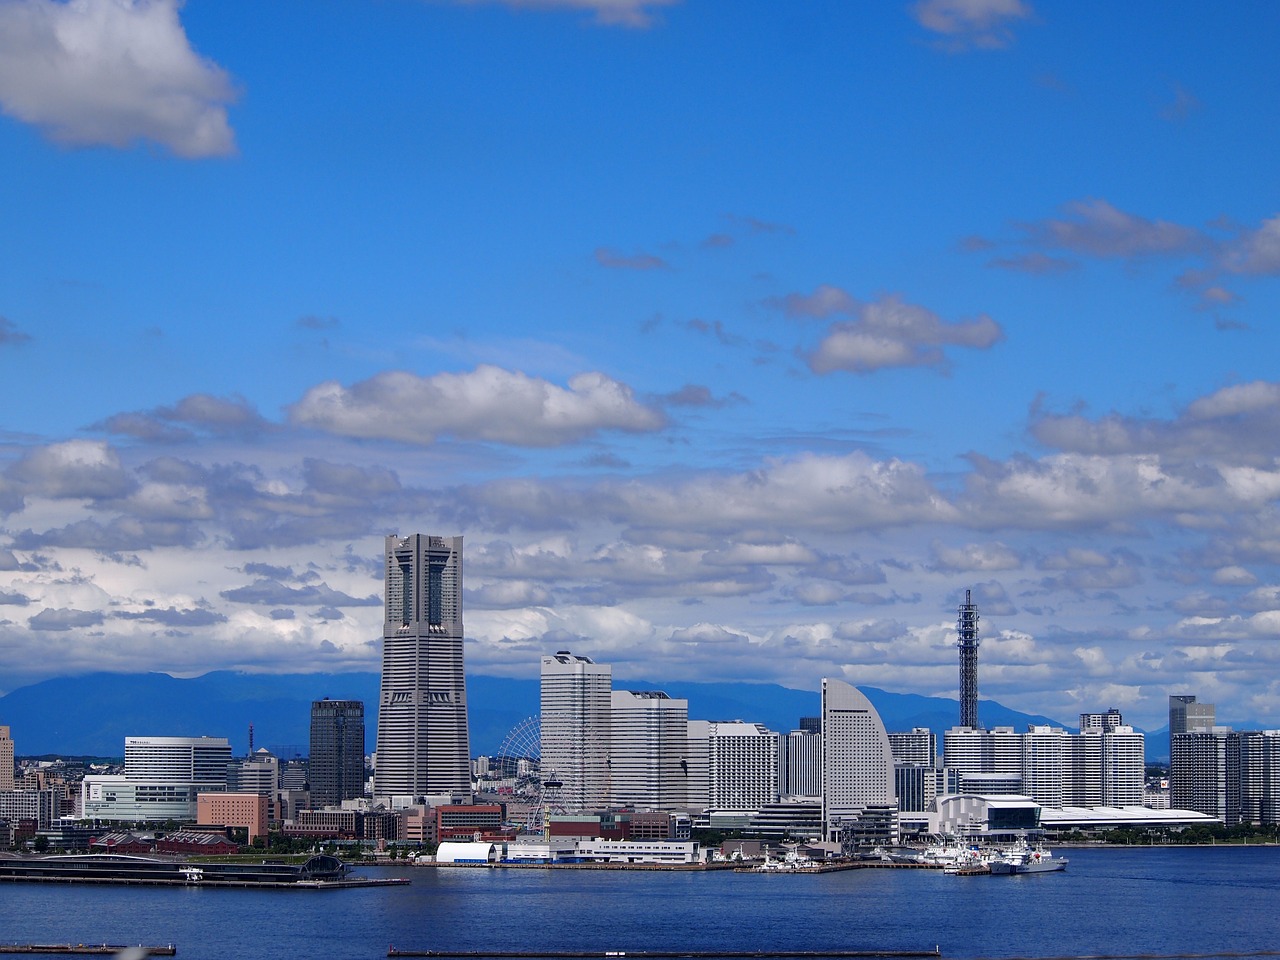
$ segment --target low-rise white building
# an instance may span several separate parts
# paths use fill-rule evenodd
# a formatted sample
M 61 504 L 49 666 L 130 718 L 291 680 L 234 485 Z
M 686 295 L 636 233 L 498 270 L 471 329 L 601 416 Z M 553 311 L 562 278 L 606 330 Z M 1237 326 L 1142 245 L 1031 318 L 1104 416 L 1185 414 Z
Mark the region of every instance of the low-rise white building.
M 577 858 L 598 862 L 641 864 L 691 864 L 701 861 L 700 846 L 697 841 L 633 841 L 598 839 L 577 841 Z

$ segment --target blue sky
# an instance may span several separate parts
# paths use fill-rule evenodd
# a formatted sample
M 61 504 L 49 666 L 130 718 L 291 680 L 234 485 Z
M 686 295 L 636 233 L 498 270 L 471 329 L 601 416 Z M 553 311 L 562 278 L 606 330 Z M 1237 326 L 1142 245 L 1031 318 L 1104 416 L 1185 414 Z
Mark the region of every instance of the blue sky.
M 871 4 L 616 0 L 319 2 L 0 0 L 0 689 L 81 670 L 376 669 L 382 535 L 420 531 L 466 536 L 469 670 L 531 676 L 541 652 L 570 646 L 635 677 L 774 681 L 813 690 L 823 675 L 913 693 L 955 691 L 954 606 L 971 587 L 983 614 L 981 695 L 1060 718 L 1117 705 L 1138 724 L 1159 726 L 1168 692 L 1197 692 L 1227 717 L 1280 718 L 1280 380 L 1275 369 L 1280 243 L 1280 91 L 1271 80 L 1280 16 L 1274 5 L 953 0 Z

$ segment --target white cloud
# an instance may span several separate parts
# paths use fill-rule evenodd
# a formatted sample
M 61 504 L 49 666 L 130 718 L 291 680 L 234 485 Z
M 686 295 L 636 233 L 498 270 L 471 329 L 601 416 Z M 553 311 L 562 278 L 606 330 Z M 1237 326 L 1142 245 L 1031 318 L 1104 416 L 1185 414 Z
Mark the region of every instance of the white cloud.
M 949 546 L 941 541 L 935 540 L 932 545 L 936 566 L 944 571 L 969 572 L 987 572 L 1019 569 L 1023 563 L 1016 552 L 1001 542 L 995 541 L 988 543 L 971 543 L 958 547 Z
M 1226 248 L 1222 260 L 1224 268 L 1233 273 L 1243 274 L 1272 275 L 1280 274 L 1280 214 L 1267 219 L 1257 230 L 1245 232 Z
M 657 410 L 637 402 L 630 387 L 595 371 L 570 378 L 567 389 L 541 379 L 483 364 L 469 373 L 442 373 L 427 378 L 400 371 L 385 372 L 347 388 L 333 380 L 311 388 L 289 412 L 292 423 L 350 437 L 385 439 L 420 445 L 430 444 L 442 435 L 532 447 L 546 447 L 572 443 L 604 430 L 652 432 L 665 426 L 665 417 Z
M 968 48 L 991 49 L 1006 46 L 1012 41 L 1011 24 L 1031 16 L 1031 7 L 1022 0 L 921 0 L 912 6 L 912 14 L 921 26 L 946 38 L 946 46 L 950 49 L 964 49 Z
M 8 470 L 9 476 L 23 484 L 31 493 L 53 498 L 111 498 L 125 495 L 134 489 L 136 481 L 122 465 L 117 452 L 103 441 L 70 440 L 35 449 Z
M 39 127 L 57 142 L 73 145 L 106 145 L 122 148 L 140 139 L 162 144 L 179 156 L 191 158 L 227 155 L 235 151 L 234 137 L 227 118 L 227 106 L 236 96 L 230 78 L 220 66 L 194 52 L 179 19 L 180 0 L 0 0 L 0 106 L 7 115 Z
M 986 350 L 1004 338 L 1003 331 L 995 321 L 984 315 L 972 320 L 946 324 L 937 314 L 922 307 L 906 303 L 896 296 L 858 307 L 856 320 L 833 324 L 818 347 L 808 358 L 810 369 L 823 375 L 837 370 L 866 373 L 890 367 L 930 366 L 937 367 L 945 365 L 944 345 Z
M 1205 247 L 1206 239 L 1197 231 L 1168 221 L 1148 219 L 1120 210 L 1104 199 L 1093 198 L 1066 203 L 1067 218 L 1045 220 L 1025 227 L 1034 241 L 1051 247 L 1068 249 L 1098 257 L 1135 257 L 1147 255 L 1188 253 Z

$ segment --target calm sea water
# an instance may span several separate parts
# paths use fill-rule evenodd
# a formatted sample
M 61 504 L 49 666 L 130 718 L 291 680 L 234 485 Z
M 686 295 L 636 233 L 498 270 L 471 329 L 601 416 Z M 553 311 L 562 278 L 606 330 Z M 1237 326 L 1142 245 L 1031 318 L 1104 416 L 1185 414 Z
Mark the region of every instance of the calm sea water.
M 1067 872 L 1021 877 L 953 877 L 935 871 L 867 870 L 820 875 L 453 869 L 408 869 L 412 886 L 318 892 L 13 884 L 0 884 L 0 942 L 175 943 L 183 960 L 262 960 L 383 957 L 388 948 L 491 950 L 628 950 L 655 949 L 740 950 L 929 949 L 939 945 L 945 957 L 1041 957 L 1100 954 L 1171 954 L 1280 949 L 1280 848 L 1220 848 L 1071 850 Z

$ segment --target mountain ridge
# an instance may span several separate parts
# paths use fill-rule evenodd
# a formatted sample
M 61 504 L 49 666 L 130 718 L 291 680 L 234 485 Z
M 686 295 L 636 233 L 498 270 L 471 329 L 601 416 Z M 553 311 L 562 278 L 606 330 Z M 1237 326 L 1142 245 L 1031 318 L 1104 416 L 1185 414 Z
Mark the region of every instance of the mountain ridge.
M 307 753 L 311 701 L 323 698 L 364 700 L 366 707 L 366 750 L 374 749 L 380 677 L 378 673 L 308 674 L 252 674 L 218 670 L 195 678 L 176 678 L 164 673 L 122 674 L 97 673 L 55 678 L 17 689 L 0 698 L 0 722 L 10 726 L 19 755 L 78 754 L 112 757 L 122 756 L 124 736 L 227 736 L 236 755 L 247 753 L 249 724 L 254 724 L 255 745 Z M 690 718 L 760 722 L 783 733 L 798 727 L 800 717 L 820 713 L 820 694 L 766 683 L 677 681 L 615 679 L 615 689 L 660 689 L 674 697 L 688 699 Z M 469 675 L 467 681 L 472 755 L 496 753 L 516 725 L 539 712 L 539 679 Z M 860 688 L 873 703 L 889 731 L 927 727 L 939 735 L 957 722 L 959 704 L 954 699 L 893 692 L 865 685 Z M 1023 713 L 984 699 L 978 711 L 985 726 L 1013 726 L 1019 730 L 1031 723 L 1075 728 L 1043 716 Z

